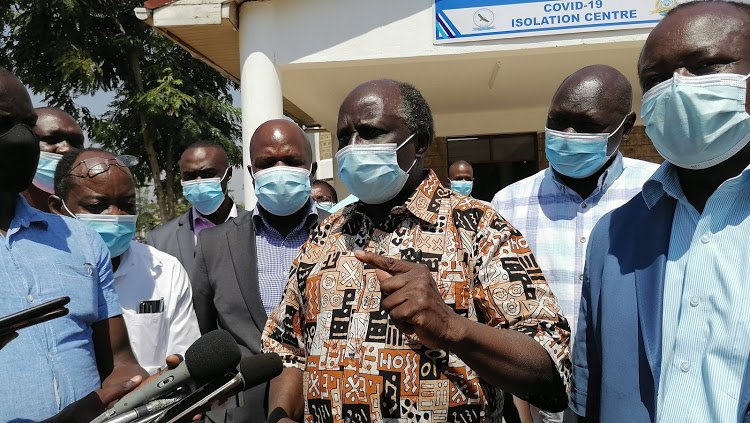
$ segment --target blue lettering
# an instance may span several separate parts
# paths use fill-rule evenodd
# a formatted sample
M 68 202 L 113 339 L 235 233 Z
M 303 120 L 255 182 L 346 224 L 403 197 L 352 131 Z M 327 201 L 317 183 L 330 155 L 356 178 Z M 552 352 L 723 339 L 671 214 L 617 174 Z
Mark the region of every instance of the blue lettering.
M 548 3 L 543 5 L 543 10 L 546 12 L 554 12 L 567 11 L 580 10 L 586 7 L 584 3 L 580 1 L 574 2 L 564 2 Z

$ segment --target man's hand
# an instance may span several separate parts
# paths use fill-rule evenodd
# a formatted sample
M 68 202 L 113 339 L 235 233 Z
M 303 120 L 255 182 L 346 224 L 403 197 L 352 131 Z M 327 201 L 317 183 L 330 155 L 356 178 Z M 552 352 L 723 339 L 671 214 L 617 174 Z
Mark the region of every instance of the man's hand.
M 449 349 L 458 339 L 461 316 L 457 315 L 444 301 L 429 270 L 425 265 L 390 258 L 359 250 L 354 252 L 357 259 L 376 268 L 376 274 L 380 282 L 380 288 L 382 296 L 381 303 L 398 329 L 407 334 L 416 334 L 422 344 L 435 349 Z
M 140 375 L 136 375 L 130 379 L 119 384 L 111 386 L 94 391 L 103 405 L 107 408 L 109 408 L 113 402 L 123 397 L 138 387 L 139 387 L 144 378 Z

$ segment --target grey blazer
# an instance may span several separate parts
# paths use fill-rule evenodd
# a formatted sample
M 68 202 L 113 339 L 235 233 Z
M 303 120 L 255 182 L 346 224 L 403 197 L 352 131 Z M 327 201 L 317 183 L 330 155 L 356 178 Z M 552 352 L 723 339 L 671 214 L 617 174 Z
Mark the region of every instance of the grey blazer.
M 256 244 L 252 214 L 247 212 L 232 220 L 200 232 L 196 249 L 195 266 L 190 273 L 191 284 L 193 288 L 194 306 L 202 334 L 219 328 L 229 331 L 239 344 L 243 357 L 261 353 L 261 337 L 267 318 L 261 299 L 258 278 L 256 255 Z M 266 384 L 262 384 L 243 393 L 244 407 L 228 410 L 224 421 L 265 422 L 264 403 Z M 330 214 L 322 210 L 318 210 L 318 224 Z M 222 421 L 214 416 L 208 415 L 214 421 Z
M 188 271 L 192 270 L 195 260 L 195 242 L 191 219 L 192 208 L 184 214 L 173 219 L 166 223 L 155 228 L 147 233 L 147 244 L 159 250 L 167 253 L 177 258 Z M 238 218 L 250 212 L 237 207 Z

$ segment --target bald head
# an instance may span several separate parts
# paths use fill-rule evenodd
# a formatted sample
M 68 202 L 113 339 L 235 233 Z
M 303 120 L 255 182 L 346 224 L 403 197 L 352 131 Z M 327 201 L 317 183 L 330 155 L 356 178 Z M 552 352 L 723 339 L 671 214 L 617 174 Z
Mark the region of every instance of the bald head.
M 453 163 L 449 168 L 448 174 L 451 181 L 460 180 L 473 180 L 473 167 L 467 162 L 463 160 L 460 160 Z
M 0 75 L 0 192 L 18 193 L 24 190 L 29 186 L 34 175 L 39 157 L 38 141 L 30 128 L 34 126 L 37 118 L 27 91 L 19 79 L 7 70 L 1 70 Z
M 251 161 L 251 173 L 279 165 L 289 166 L 310 169 L 313 174 L 315 170 L 313 164 L 312 151 L 310 143 L 306 136 L 299 126 L 290 121 L 282 119 L 276 119 L 265 122 L 258 127 L 251 137 L 249 149 Z
M 73 117 L 61 109 L 52 107 L 41 107 L 35 109 L 38 118 L 34 130 L 39 138 L 40 151 L 59 154 L 65 154 L 70 151 L 83 148 L 84 144 L 84 137 L 83 130 Z
M 619 114 L 621 120 L 632 111 L 632 86 L 626 77 L 619 71 L 612 67 L 604 65 L 592 65 L 581 69 L 568 76 L 559 87 L 552 100 L 553 105 L 564 103 L 575 105 L 582 105 L 599 110 L 610 110 Z

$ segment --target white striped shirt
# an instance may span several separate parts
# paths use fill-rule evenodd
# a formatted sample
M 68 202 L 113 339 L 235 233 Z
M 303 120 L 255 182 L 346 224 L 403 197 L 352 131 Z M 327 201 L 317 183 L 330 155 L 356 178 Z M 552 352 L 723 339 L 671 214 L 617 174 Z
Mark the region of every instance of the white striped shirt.
M 750 231 L 750 166 L 740 175 L 724 182 L 709 198 L 701 215 L 687 200 L 680 184 L 674 166 L 665 162 L 644 186 L 644 199 L 651 208 L 664 194 L 677 199 L 665 272 L 662 329 L 662 357 L 657 409 L 657 422 L 728 422 L 737 421 L 740 391 L 750 351 Z
M 496 211 L 524 235 L 569 323 L 573 335 L 577 324 L 586 249 L 591 230 L 603 215 L 625 203 L 641 191 L 642 185 L 659 166 L 652 163 L 623 157 L 619 151 L 615 160 L 599 178 L 597 187 L 589 197 L 584 199 L 556 178 L 550 168 L 508 186 L 493 196 L 492 205 Z

